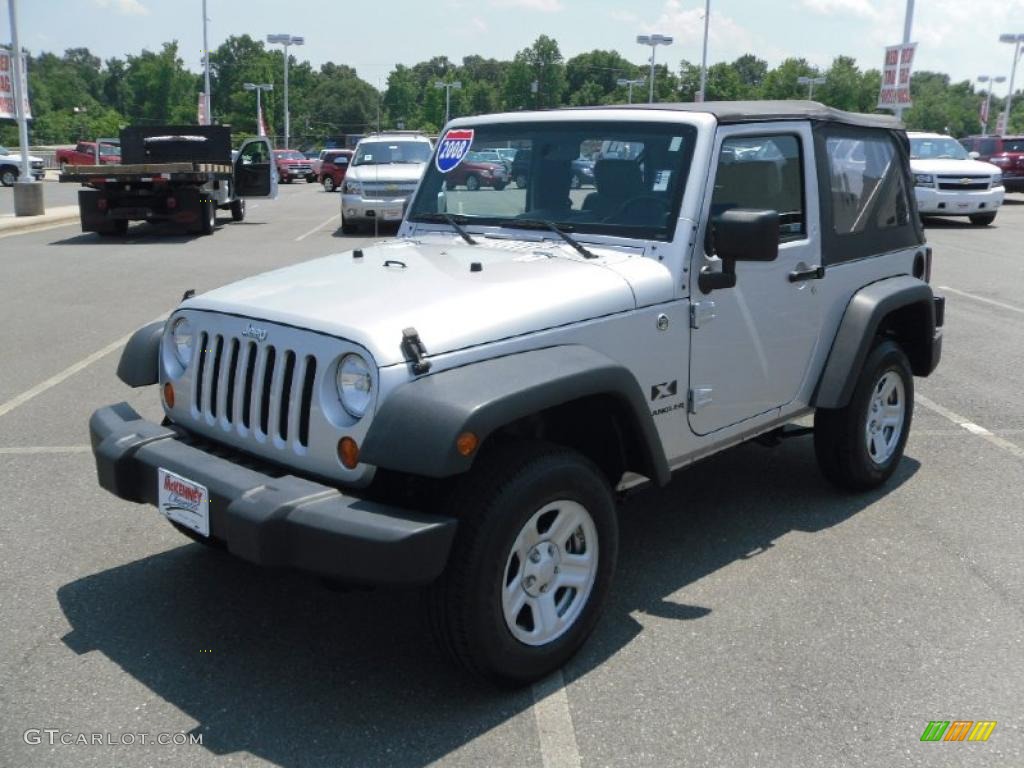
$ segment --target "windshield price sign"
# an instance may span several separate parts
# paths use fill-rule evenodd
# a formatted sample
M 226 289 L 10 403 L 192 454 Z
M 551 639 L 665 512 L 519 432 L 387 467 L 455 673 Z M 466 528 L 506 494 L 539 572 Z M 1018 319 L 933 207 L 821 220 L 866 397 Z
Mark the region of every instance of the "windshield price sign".
M 448 131 L 439 143 L 435 164 L 440 173 L 447 173 L 459 165 L 468 153 L 473 141 L 474 135 L 474 129 L 453 129 Z

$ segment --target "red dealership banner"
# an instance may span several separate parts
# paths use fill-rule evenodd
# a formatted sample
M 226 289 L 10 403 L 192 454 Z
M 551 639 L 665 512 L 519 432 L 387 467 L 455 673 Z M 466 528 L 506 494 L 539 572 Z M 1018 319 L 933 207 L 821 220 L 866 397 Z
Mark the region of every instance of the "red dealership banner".
M 913 61 L 917 43 L 908 43 L 901 45 L 890 46 L 885 49 L 885 57 L 882 72 L 882 82 L 877 106 L 881 108 L 906 108 L 912 106 L 912 100 L 910 92 L 910 86 Z
M 17 119 L 14 83 L 14 70 L 13 63 L 9 48 L 0 45 L 0 119 Z M 24 110 L 26 119 L 32 118 L 29 104 L 27 82 L 27 57 L 22 53 L 22 86 Z

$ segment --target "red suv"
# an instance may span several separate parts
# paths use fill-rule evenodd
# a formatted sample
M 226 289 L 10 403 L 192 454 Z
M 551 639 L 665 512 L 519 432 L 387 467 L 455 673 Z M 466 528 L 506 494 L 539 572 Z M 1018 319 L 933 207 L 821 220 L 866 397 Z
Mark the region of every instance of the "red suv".
M 321 169 L 319 175 L 319 180 L 326 192 L 334 192 L 340 188 L 344 179 L 353 155 L 353 150 L 327 150 L 323 153 Z
M 971 153 L 973 158 L 993 164 L 1002 170 L 1004 186 L 1008 192 L 1024 192 L 1024 136 L 972 136 L 960 140 L 961 144 Z
M 446 174 L 446 189 L 453 189 L 461 185 L 465 186 L 469 191 L 474 191 L 482 187 L 491 187 L 497 191 L 504 189 L 509 179 L 509 169 L 495 152 L 470 151 L 460 164 Z
M 300 151 L 289 149 L 273 150 L 274 156 L 280 181 L 290 183 L 295 180 L 305 179 L 309 183 L 317 182 L 317 177 L 309 160 Z

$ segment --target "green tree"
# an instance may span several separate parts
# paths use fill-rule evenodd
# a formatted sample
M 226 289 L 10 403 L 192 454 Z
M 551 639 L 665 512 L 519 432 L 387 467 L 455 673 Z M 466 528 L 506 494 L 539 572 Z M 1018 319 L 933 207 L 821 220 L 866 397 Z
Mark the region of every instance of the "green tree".
M 816 77 L 820 73 L 803 58 L 788 58 L 777 67 L 766 74 L 761 91 L 761 98 L 768 99 L 807 99 L 807 86 L 798 84 L 798 78 L 802 76 Z

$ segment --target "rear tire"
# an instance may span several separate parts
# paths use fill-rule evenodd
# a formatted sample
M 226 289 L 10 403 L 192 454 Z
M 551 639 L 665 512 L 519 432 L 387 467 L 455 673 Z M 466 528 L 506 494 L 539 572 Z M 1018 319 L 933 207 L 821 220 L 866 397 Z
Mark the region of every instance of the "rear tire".
M 332 176 L 328 176 L 324 178 L 322 185 L 325 192 L 332 193 L 336 190 L 336 186 Z
M 968 217 L 972 225 L 977 226 L 987 226 L 994 222 L 997 213 L 991 212 L 990 213 L 978 214 L 973 214 Z
M 527 684 L 561 667 L 578 651 L 597 623 L 613 577 L 618 545 L 617 519 L 613 495 L 604 476 L 592 462 L 574 451 L 537 442 L 515 442 L 486 448 L 449 500 L 450 511 L 460 519 L 446 571 L 430 588 L 429 608 L 434 635 L 452 658 L 474 676 L 506 687 Z
M 480 183 L 478 178 L 474 175 L 469 175 L 466 180 L 465 184 L 467 190 L 472 191 L 477 191 L 480 187 Z
M 232 201 L 230 205 L 231 216 L 234 222 L 240 222 L 245 219 L 246 205 L 244 198 L 239 198 Z
M 824 476 L 832 483 L 847 490 L 862 491 L 879 487 L 892 475 L 901 460 L 912 422 L 914 398 L 913 376 L 908 358 L 900 345 L 893 340 L 879 339 L 868 355 L 848 406 L 836 409 L 817 408 L 814 418 L 814 447 L 819 466 Z
M 318 178 L 314 175 L 308 175 L 306 178 L 306 182 L 309 183 L 316 183 Z
M 210 200 L 203 200 L 200 204 L 200 212 L 199 233 L 203 235 L 209 235 L 214 232 L 216 221 L 216 205 Z

